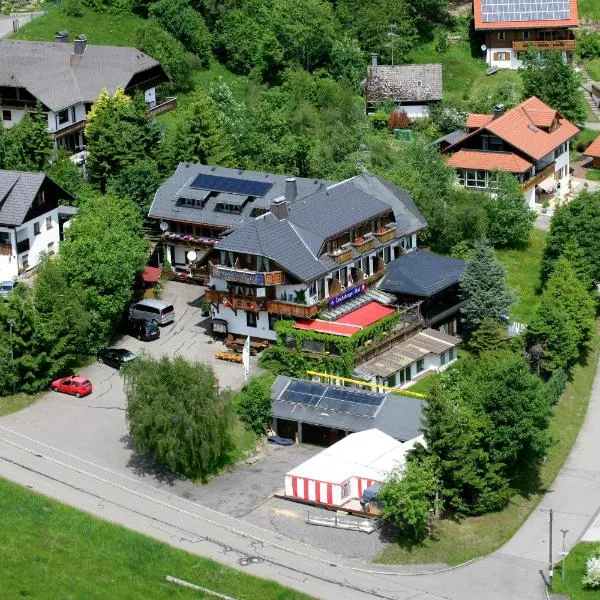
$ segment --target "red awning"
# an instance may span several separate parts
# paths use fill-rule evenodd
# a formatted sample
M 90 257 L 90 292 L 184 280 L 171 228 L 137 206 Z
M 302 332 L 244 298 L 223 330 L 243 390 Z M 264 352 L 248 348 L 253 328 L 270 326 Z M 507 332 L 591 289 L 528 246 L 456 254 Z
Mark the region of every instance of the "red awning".
M 385 306 L 377 302 L 373 301 L 343 316 L 335 321 L 335 324 L 341 324 L 357 326 L 362 328 L 372 324 L 394 313 L 394 309 Z
M 316 319 L 317 320 L 299 320 L 295 323 L 294 328 L 306 330 L 310 330 L 321 333 L 326 333 L 348 337 L 361 330 L 363 328 L 356 325 L 325 321 Z
M 142 275 L 142 281 L 145 283 L 156 283 L 159 281 L 161 274 L 161 269 L 156 267 L 145 266 L 144 271 Z

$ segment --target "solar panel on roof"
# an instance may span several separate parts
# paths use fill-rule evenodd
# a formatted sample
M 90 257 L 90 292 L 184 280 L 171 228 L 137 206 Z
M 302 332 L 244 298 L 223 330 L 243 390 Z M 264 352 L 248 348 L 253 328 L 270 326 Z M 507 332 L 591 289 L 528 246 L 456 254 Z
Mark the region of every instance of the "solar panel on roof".
M 570 19 L 570 5 L 569 0 L 481 0 L 482 14 L 482 21 L 488 23 L 506 21 L 546 21 Z
M 199 174 L 192 182 L 190 186 L 193 189 L 204 189 L 213 191 L 257 197 L 262 197 L 269 191 L 273 184 L 272 182 L 242 179 L 205 174 Z

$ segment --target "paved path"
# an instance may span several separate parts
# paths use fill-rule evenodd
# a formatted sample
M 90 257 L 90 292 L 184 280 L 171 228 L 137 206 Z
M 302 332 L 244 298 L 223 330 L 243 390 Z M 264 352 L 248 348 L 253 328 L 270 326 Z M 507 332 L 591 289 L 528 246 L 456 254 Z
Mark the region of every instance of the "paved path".
M 543 573 L 548 565 L 548 509 L 554 509 L 553 560 L 560 559 L 561 528 L 568 529 L 567 544 L 570 548 L 588 527 L 600 505 L 600 435 L 600 380 L 597 374 L 586 421 L 567 463 L 543 501 L 513 538 L 496 553 L 464 567 L 434 574 L 418 574 L 413 567 L 393 567 L 370 564 L 338 556 L 203 506 L 201 492 L 190 482 L 170 479 L 158 470 L 147 469 L 134 460 L 134 454 L 125 441 L 124 401 L 119 377 L 100 364 L 88 367 L 98 385 L 98 393 L 83 401 L 51 394 L 24 410 L 0 419 L 0 475 L 88 512 L 165 541 L 174 546 L 209 557 L 261 577 L 270 578 L 319 598 L 430 600 L 533 600 L 544 598 Z M 178 323 L 163 341 L 165 351 L 195 352 L 195 334 L 187 340 L 183 323 Z M 188 324 L 197 322 L 191 305 L 185 317 Z M 231 372 L 232 380 L 240 374 Z M 360 545 L 360 533 L 355 542 Z
M 17 15 L 4 16 L 0 17 L 0 39 L 8 36 L 13 33 L 13 21 L 18 20 L 21 27 L 43 13 L 41 12 L 33 12 L 31 13 L 25 13 Z
M 600 123 L 596 122 L 586 122 L 584 125 L 585 128 L 588 129 L 599 131 L 600 131 Z

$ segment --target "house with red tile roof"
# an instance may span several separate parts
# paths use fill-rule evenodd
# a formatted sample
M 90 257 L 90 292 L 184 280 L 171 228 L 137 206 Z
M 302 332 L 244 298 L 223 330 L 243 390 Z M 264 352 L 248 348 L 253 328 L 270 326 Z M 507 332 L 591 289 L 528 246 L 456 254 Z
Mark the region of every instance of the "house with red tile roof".
M 569 141 L 579 132 L 578 128 L 556 111 L 536 97 L 531 97 L 508 111 L 501 105 L 495 106 L 493 115 L 469 114 L 466 122 L 467 134 L 442 150 L 448 156 L 446 163 L 457 170 L 459 184 L 472 189 L 493 190 L 496 182 L 495 171 L 504 171 L 514 174 L 521 183 L 529 206 L 534 207 L 537 192 L 556 192 L 562 195 L 567 191 L 569 179 Z
M 600 134 L 596 138 L 588 147 L 583 153 L 586 156 L 592 158 L 592 167 L 600 169 Z
M 485 35 L 485 54 L 487 63 L 491 66 L 514 69 L 519 68 L 522 63 L 521 56 L 530 46 L 541 50 L 557 50 L 563 52 L 566 58 L 570 58 L 575 49 L 575 37 L 572 29 L 579 25 L 577 0 L 473 0 L 475 30 Z

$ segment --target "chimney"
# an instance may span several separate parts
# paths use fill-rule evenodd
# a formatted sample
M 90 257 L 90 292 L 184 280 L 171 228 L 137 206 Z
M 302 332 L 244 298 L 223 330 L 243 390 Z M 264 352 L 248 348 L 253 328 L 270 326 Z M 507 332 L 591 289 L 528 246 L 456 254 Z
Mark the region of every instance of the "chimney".
M 270 208 L 270 212 L 279 220 L 283 220 L 287 219 L 288 215 L 288 204 L 284 196 L 276 198 L 272 202 Z
M 69 39 L 69 34 L 68 30 L 63 30 L 56 32 L 54 36 L 55 43 L 68 43 Z
M 297 181 L 295 177 L 286 178 L 285 185 L 285 191 L 284 196 L 286 200 L 291 202 L 297 198 L 298 194 Z
M 371 53 L 371 65 L 374 66 L 378 66 L 378 55 L 377 53 L 373 53 L 372 55 Z
M 505 113 L 505 108 L 504 104 L 498 104 L 493 106 L 493 119 L 496 119 L 501 116 Z
M 84 34 L 80 34 L 74 41 L 74 55 L 83 55 L 86 49 L 87 45 L 87 39 Z

